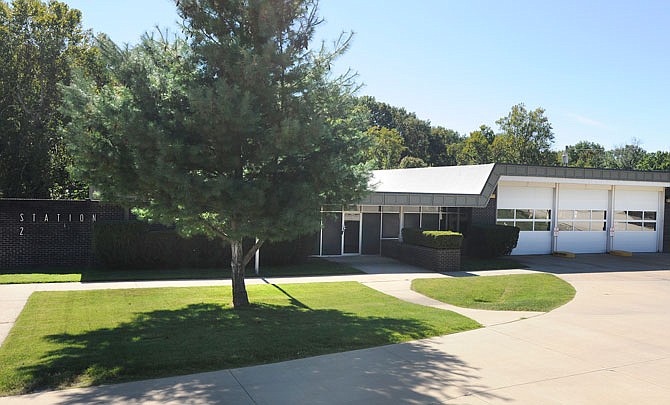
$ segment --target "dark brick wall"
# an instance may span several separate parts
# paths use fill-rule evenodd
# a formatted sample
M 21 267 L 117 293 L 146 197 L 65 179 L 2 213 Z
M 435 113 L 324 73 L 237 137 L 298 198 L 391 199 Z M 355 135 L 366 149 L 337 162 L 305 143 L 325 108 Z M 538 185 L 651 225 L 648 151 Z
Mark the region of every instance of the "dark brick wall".
M 482 208 L 472 208 L 472 224 L 483 225 L 491 225 L 496 223 L 497 198 L 490 198 L 488 203 L 486 207 Z
M 439 272 L 445 272 L 460 271 L 461 249 L 437 249 L 420 246 L 406 244 L 395 240 L 382 240 L 381 253 L 384 256 L 391 257 L 400 261 Z
M 38 267 L 47 266 L 87 266 L 93 263 L 92 248 L 92 236 L 93 224 L 98 221 L 123 220 L 125 209 L 95 201 L 35 200 L 0 199 L 0 268 Z
M 663 220 L 664 218 L 663 240 L 663 253 L 670 253 L 670 216 L 669 218 L 670 210 L 670 203 L 666 202 L 670 200 L 670 188 L 665 188 L 665 195 L 664 213 Z

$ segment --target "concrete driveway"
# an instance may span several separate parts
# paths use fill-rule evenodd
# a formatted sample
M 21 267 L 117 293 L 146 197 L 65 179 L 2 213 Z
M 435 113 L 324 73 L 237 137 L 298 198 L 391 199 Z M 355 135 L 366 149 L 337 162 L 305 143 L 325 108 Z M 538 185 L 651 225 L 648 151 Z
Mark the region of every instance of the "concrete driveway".
M 156 403 L 349 404 L 430 403 L 467 404 L 662 404 L 670 401 L 670 255 L 639 255 L 632 258 L 615 258 L 603 255 L 586 255 L 573 259 L 546 257 L 525 257 L 520 259 L 535 269 L 553 272 L 574 285 L 577 291 L 576 299 L 561 308 L 534 318 L 426 340 L 266 365 L 163 379 L 0 399 L 0 403 Z M 641 267 L 645 271 L 628 271 Z

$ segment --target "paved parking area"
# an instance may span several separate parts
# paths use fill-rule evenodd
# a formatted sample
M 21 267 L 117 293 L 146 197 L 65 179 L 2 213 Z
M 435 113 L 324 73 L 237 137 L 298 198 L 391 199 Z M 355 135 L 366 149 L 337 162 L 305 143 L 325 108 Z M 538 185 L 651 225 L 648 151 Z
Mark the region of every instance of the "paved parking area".
M 520 259 L 534 269 L 552 272 L 576 286 L 577 296 L 572 302 L 547 314 L 520 321 L 492 326 L 463 333 L 401 344 L 266 365 L 163 379 L 0 399 L 0 403 L 173 403 L 338 404 L 345 403 L 386 404 L 390 403 L 501 404 L 667 404 L 670 393 L 670 310 L 670 255 L 635 255 L 634 261 L 602 255 L 586 255 L 575 260 L 549 257 L 524 257 Z
M 606 254 L 581 254 L 576 256 L 576 258 L 567 258 L 548 255 L 514 256 L 513 258 L 527 265 L 533 269 L 559 274 L 590 273 L 632 272 L 662 270 L 670 270 L 670 254 L 648 253 L 636 253 L 632 256 L 628 257 L 617 256 Z

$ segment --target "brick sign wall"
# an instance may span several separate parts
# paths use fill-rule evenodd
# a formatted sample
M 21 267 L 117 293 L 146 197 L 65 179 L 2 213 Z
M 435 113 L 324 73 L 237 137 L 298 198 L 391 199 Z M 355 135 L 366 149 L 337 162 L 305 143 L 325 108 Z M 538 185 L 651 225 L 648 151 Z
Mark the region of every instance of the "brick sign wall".
M 0 199 L 0 268 L 34 267 L 47 266 L 87 266 L 93 263 L 92 246 L 92 232 L 94 223 L 98 221 L 119 220 L 124 219 L 124 210 L 118 207 L 94 201 L 30 200 L 8 199 Z

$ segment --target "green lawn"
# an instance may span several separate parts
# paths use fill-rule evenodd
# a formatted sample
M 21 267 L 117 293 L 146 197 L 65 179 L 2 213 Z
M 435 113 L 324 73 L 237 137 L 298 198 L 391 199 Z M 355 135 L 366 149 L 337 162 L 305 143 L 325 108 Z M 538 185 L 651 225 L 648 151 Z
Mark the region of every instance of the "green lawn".
M 411 304 L 380 293 L 358 283 L 350 282 L 247 286 L 253 307 L 242 310 L 232 310 L 230 287 L 170 288 L 48 292 L 37 292 L 32 295 L 0 351 L 0 395 L 18 394 L 48 388 L 60 388 L 143 379 L 266 363 L 401 342 L 473 329 L 480 326 L 474 321 L 452 312 Z
M 503 258 L 481 259 L 477 258 L 463 257 L 461 261 L 461 271 L 467 272 L 488 270 L 511 269 L 522 269 L 528 267 L 515 260 L 508 258 Z
M 443 302 L 462 307 L 492 310 L 549 311 L 570 301 L 575 296 L 575 290 L 571 285 L 555 276 L 548 274 L 522 274 L 518 275 L 485 276 L 456 278 L 426 279 L 417 279 L 412 281 L 412 289 L 427 296 Z
M 38 269 L 0 270 L 0 284 L 41 283 L 64 282 L 92 282 L 113 281 L 158 280 L 185 279 L 225 279 L 230 278 L 230 270 L 221 268 L 213 269 L 152 269 L 148 270 L 82 269 L 62 269 Z M 343 274 L 361 274 L 359 270 L 342 264 L 315 258 L 310 258 L 305 263 L 285 266 L 260 266 L 260 275 L 266 277 L 289 276 L 334 275 Z M 255 277 L 253 268 L 247 270 L 247 277 Z

